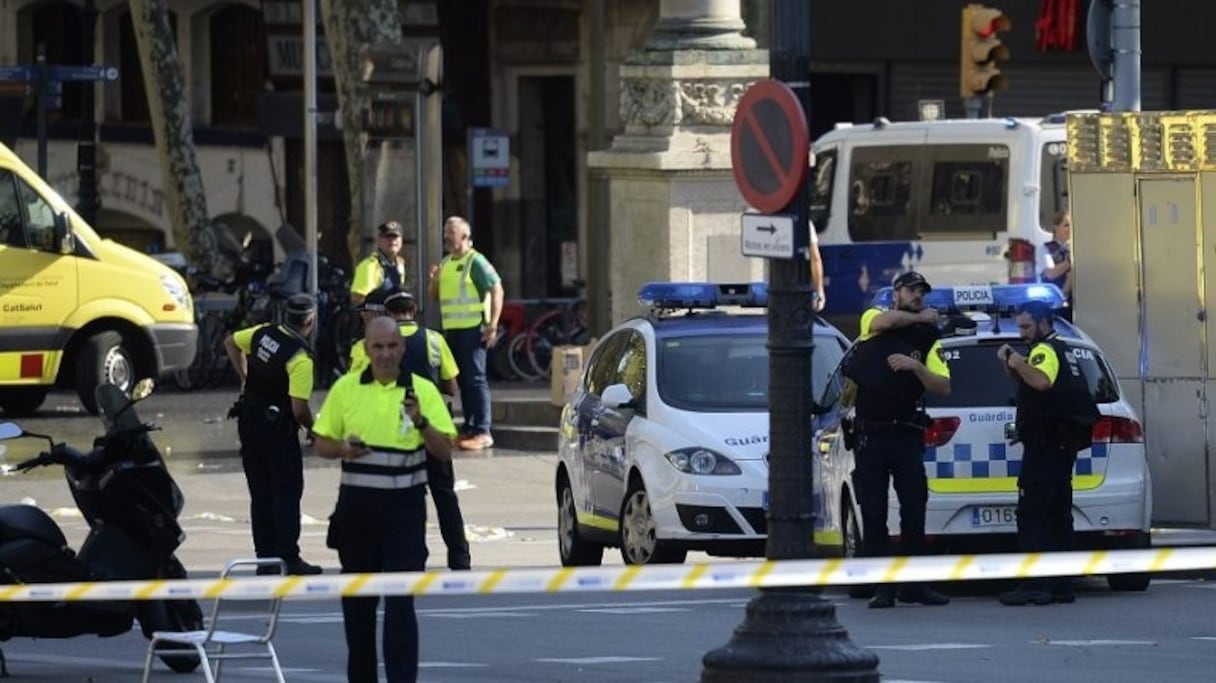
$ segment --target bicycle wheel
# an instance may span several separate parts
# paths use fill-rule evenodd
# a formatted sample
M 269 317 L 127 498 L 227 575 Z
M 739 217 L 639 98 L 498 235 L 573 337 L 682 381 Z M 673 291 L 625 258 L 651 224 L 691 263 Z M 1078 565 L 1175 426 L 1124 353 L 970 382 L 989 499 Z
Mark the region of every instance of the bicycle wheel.
M 566 320 L 562 310 L 554 310 L 540 316 L 530 328 L 526 338 L 526 353 L 534 375 L 539 378 L 548 378 L 554 349 L 558 346 L 567 343 Z
M 526 345 L 528 333 L 524 332 L 510 340 L 507 355 L 509 366 L 519 380 L 534 381 L 540 378 L 534 373 L 532 365 L 527 354 Z

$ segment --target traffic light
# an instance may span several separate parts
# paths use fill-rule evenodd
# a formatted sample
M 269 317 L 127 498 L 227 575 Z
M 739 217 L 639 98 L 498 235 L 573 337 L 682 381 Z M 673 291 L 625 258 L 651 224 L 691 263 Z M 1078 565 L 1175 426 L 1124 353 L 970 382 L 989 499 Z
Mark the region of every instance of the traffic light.
M 1000 41 L 999 34 L 1011 30 L 1011 22 L 1001 10 L 978 4 L 970 4 L 962 9 L 962 21 L 960 65 L 960 93 L 963 98 L 979 97 L 993 91 L 1007 89 L 1008 80 L 997 67 L 997 63 L 1009 60 L 1010 50 Z

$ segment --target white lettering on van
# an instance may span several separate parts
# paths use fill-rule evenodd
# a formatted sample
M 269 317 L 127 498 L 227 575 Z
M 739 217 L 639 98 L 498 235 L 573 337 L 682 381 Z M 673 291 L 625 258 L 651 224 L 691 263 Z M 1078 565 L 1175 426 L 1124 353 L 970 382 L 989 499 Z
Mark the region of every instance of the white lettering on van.
M 992 146 L 988 148 L 988 159 L 1005 159 L 1009 158 L 1010 154 L 1009 148 L 1005 146 Z

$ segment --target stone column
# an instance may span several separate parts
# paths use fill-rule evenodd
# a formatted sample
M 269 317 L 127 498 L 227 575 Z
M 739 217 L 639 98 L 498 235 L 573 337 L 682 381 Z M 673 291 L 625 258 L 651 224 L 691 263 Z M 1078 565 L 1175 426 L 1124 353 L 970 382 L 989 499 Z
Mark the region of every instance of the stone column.
M 640 312 L 635 293 L 643 282 L 654 280 L 752 281 L 764 279 L 763 261 L 741 256 L 739 216 L 747 207 L 734 184 L 730 155 L 730 128 L 737 103 L 752 82 L 769 76 L 768 54 L 739 32 L 743 30 L 739 0 L 661 0 L 659 21 L 642 49 L 628 56 L 621 67 L 620 114 L 625 130 L 615 137 L 609 149 L 590 153 L 588 162 L 593 174 L 608 178 L 610 216 L 607 222 L 611 243 L 607 264 L 600 258 L 594 267 L 608 267 L 613 323 Z

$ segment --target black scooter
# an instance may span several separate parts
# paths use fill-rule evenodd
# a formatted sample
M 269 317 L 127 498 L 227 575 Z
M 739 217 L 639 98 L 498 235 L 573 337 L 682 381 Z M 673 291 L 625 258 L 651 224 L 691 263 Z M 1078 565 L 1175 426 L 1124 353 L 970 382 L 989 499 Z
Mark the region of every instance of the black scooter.
M 43 510 L 31 505 L 0 505 L 0 585 L 188 577 L 185 569 L 173 553 L 186 537 L 177 521 L 185 500 L 148 433 L 157 428 L 141 422 L 133 406 L 152 391 L 150 379 L 138 384 L 130 397 L 112 383 L 99 386 L 95 394 L 106 432 L 94 441 L 92 450 L 85 454 L 45 435 L 26 432 L 16 423 L 0 421 L 0 439 L 31 437 L 47 439 L 50 449 L 13 467 L 19 472 L 50 465 L 62 465 L 71 493 L 90 530 L 78 553 L 72 550 L 60 528 Z M 136 617 L 146 638 L 156 631 L 185 631 L 202 629 L 203 617 L 198 601 L 192 600 L 119 601 L 0 602 L 0 642 L 16 637 L 65 638 L 88 634 L 115 636 L 130 630 Z M 172 669 L 179 672 L 195 671 L 201 660 L 195 655 L 175 653 L 160 657 Z M 6 663 L 0 651 L 0 676 L 8 676 Z

